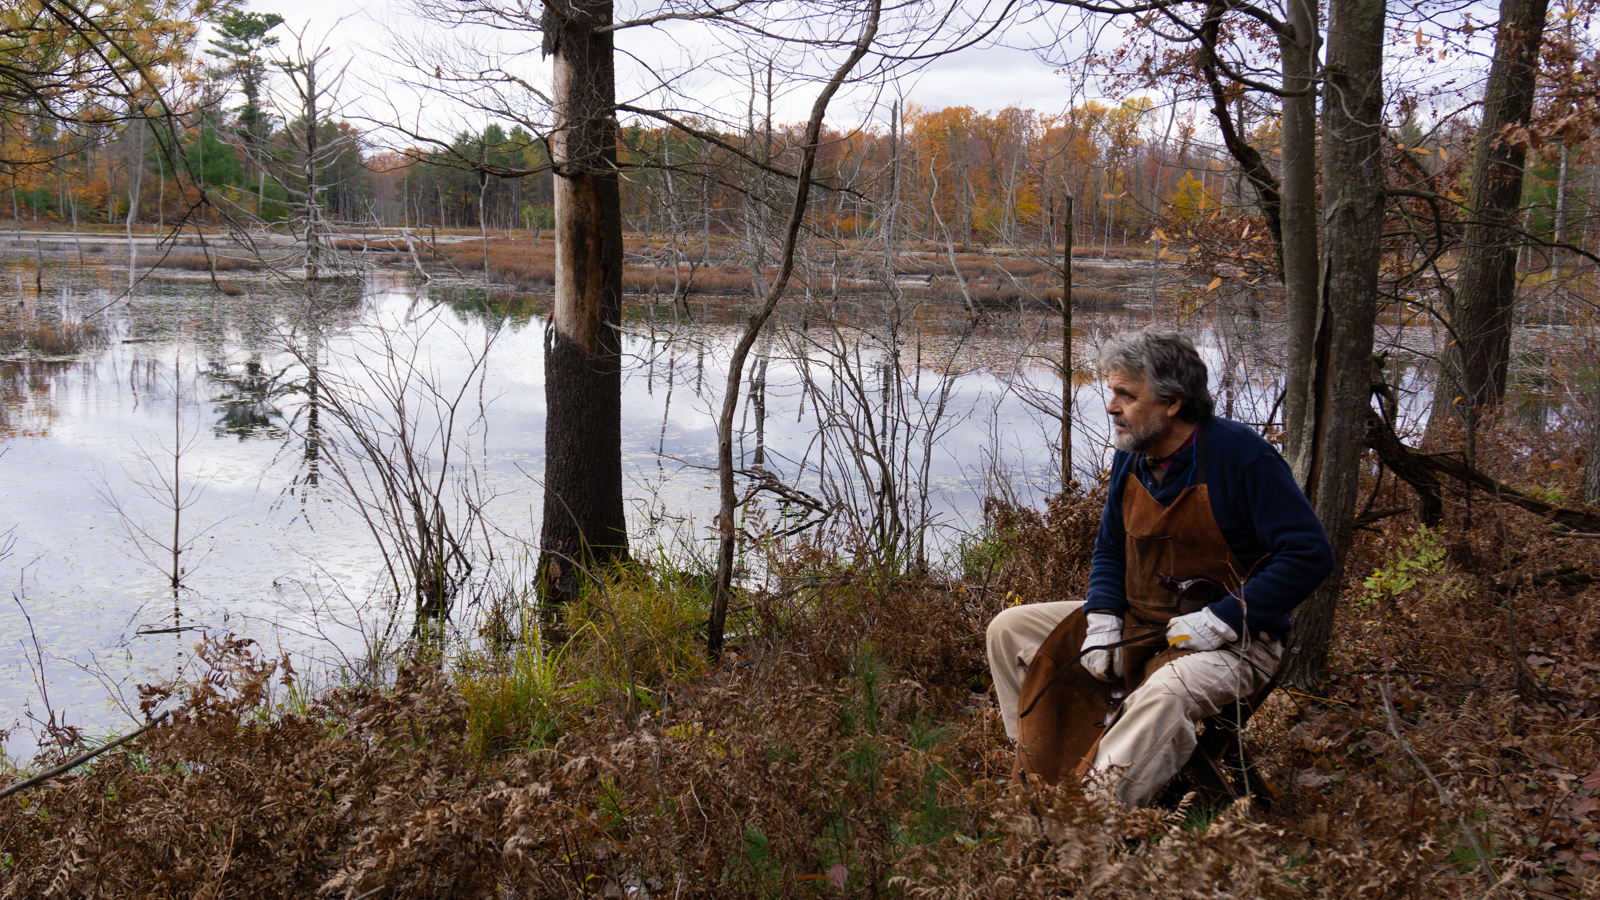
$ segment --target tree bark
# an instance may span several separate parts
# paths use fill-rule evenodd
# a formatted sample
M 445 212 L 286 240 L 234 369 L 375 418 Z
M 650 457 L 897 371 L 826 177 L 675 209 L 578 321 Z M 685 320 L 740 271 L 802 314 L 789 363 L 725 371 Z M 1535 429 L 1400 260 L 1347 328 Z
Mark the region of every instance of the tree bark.
M 1328 534 L 1336 559 L 1333 575 L 1296 611 L 1286 683 L 1314 691 L 1323 678 L 1344 563 L 1350 543 L 1370 400 L 1372 343 L 1376 316 L 1384 192 L 1381 162 L 1383 33 L 1386 0 L 1335 0 L 1331 3 L 1323 117 L 1323 239 L 1321 311 L 1311 395 L 1314 429 L 1308 468 L 1309 495 Z
M 1591 391 L 1589 398 L 1590 404 L 1588 421 L 1589 431 L 1587 445 L 1587 457 L 1584 476 L 1584 503 L 1591 505 L 1600 505 L 1600 384 Z
M 1539 52 L 1549 0 L 1501 0 L 1495 53 L 1485 89 L 1482 119 L 1475 148 L 1469 204 L 1469 215 L 1455 287 L 1448 307 L 1452 338 L 1445 350 L 1428 431 L 1435 432 L 1447 416 L 1459 416 L 1466 428 L 1475 430 L 1481 410 L 1499 405 L 1506 387 L 1516 283 L 1516 260 L 1519 243 L 1509 229 L 1519 226 L 1526 149 L 1508 137 L 1507 131 L 1526 125 L 1532 113 Z
M 302 99 L 304 116 L 304 148 L 303 175 L 306 187 L 305 260 L 305 281 L 308 287 L 319 279 L 321 255 L 321 209 L 318 197 L 318 129 L 320 118 L 317 103 L 319 92 L 317 87 L 316 64 L 319 57 L 313 57 L 305 62 L 303 70 L 305 89 Z
M 554 58 L 555 125 L 550 141 L 554 178 L 556 273 L 552 311 L 545 336 L 546 420 L 546 458 L 540 565 L 540 595 L 546 602 L 572 600 L 596 568 L 627 557 L 627 533 L 622 491 L 620 436 L 621 352 L 620 344 L 622 247 L 620 194 L 616 160 L 615 84 L 612 33 L 596 30 L 612 22 L 611 0 L 548 0 L 543 18 L 545 55 Z
M 1309 466 L 1304 449 L 1312 443 L 1310 432 L 1311 384 L 1319 300 L 1318 210 L 1316 204 L 1316 70 L 1319 36 L 1317 0 L 1287 0 L 1288 25 L 1292 33 L 1279 33 L 1284 92 L 1282 128 L 1281 194 L 1282 262 L 1287 308 L 1288 336 L 1284 413 L 1286 455 L 1304 486 Z

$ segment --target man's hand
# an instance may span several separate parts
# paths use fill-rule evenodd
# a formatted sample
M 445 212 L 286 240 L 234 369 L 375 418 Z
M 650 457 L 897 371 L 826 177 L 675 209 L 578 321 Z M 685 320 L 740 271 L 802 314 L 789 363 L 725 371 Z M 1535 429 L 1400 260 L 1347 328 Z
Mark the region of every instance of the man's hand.
M 1111 681 L 1113 676 L 1120 678 L 1124 675 L 1122 648 L 1107 650 L 1097 648 L 1119 642 L 1122 638 L 1122 618 L 1104 613 L 1087 613 L 1087 635 L 1082 647 L 1081 664 L 1095 679 L 1105 682 Z
M 1208 607 L 1195 612 L 1169 620 L 1166 632 L 1168 646 L 1178 649 L 1201 651 L 1215 650 L 1238 639 L 1238 634 Z

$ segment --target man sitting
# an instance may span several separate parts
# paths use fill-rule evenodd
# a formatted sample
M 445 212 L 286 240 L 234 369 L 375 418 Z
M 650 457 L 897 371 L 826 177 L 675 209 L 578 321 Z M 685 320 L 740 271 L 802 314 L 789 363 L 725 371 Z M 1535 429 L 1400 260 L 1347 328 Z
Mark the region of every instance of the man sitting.
M 1062 620 L 1081 609 L 1087 619 L 1078 664 L 1101 683 L 1128 677 L 1131 688 L 1113 722 L 1083 759 L 1093 779 L 1128 807 L 1145 806 L 1188 760 L 1197 744 L 1196 722 L 1264 686 L 1277 671 L 1290 628 L 1290 613 L 1333 571 L 1334 557 L 1322 525 L 1278 452 L 1247 425 L 1215 417 L 1204 364 L 1190 339 L 1174 330 L 1152 326 L 1107 343 L 1098 357 L 1112 395 L 1106 407 L 1114 428 L 1114 454 L 1105 509 L 1095 545 L 1087 599 L 1016 606 L 996 616 L 987 630 L 988 655 L 1006 731 L 1017 740 L 1019 695 L 1027 669 L 1041 645 Z M 1183 581 L 1203 576 L 1221 582 L 1229 592 L 1206 607 L 1182 615 L 1160 575 Z M 1110 647 L 1147 634 L 1151 640 Z

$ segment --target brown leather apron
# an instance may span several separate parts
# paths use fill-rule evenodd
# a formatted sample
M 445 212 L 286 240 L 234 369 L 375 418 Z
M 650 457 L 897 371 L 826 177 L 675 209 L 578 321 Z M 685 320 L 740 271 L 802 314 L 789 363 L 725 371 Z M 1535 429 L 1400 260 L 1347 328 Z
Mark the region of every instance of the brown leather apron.
M 1095 679 L 1077 662 L 1087 631 L 1086 615 L 1081 608 L 1062 620 L 1040 647 L 1023 680 L 1019 694 L 1019 714 L 1016 778 L 1038 774 L 1047 784 L 1055 784 L 1068 772 L 1080 777 L 1089 769 L 1101 738 L 1114 723 L 1124 697 L 1132 693 L 1158 667 L 1189 652 L 1168 648 L 1158 636 L 1123 647 L 1124 681 L 1107 683 Z M 1162 633 L 1171 617 L 1195 610 L 1179 608 L 1177 595 L 1160 584 L 1159 574 L 1181 581 L 1207 576 L 1237 592 L 1243 571 L 1214 520 L 1206 484 L 1205 422 L 1196 436 L 1195 482 L 1185 488 L 1169 507 L 1164 507 L 1150 495 L 1134 471 L 1126 478 L 1122 498 L 1126 565 L 1125 586 L 1129 609 L 1124 617 L 1123 640 Z

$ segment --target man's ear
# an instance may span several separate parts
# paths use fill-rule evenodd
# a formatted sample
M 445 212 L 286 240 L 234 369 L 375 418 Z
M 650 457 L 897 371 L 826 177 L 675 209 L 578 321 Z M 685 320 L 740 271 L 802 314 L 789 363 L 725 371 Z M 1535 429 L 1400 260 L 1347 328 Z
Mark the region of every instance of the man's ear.
M 1170 419 L 1176 418 L 1180 414 L 1184 400 L 1180 397 L 1170 401 L 1168 406 L 1165 411 L 1165 415 Z

